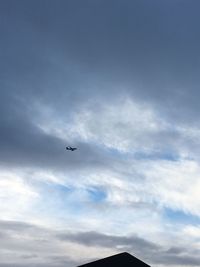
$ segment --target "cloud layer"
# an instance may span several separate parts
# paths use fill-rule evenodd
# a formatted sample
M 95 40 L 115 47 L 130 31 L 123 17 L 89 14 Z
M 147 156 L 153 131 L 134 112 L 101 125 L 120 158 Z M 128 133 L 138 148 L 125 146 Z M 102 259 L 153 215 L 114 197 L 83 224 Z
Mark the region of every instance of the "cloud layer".
M 86 232 L 70 233 L 42 228 L 34 225 L 13 221 L 0 221 L 1 229 L 1 266 L 11 266 L 14 264 L 17 266 L 23 266 L 27 265 L 34 266 L 70 266 L 80 264 L 81 260 L 77 260 L 74 256 L 74 254 L 85 262 L 86 257 L 93 261 L 101 255 L 107 255 L 110 253 L 116 253 L 125 250 L 131 253 L 134 252 L 139 257 L 147 261 L 151 264 L 161 265 L 166 263 L 169 265 L 183 266 L 184 265 L 197 266 L 200 259 L 195 254 L 191 256 L 191 249 L 178 246 L 169 247 L 166 249 L 159 245 L 140 238 L 136 235 L 130 236 L 116 236 L 101 234 L 97 232 Z
M 9 1 L 1 0 L 0 5 L 0 32 L 1 36 L 0 51 L 0 227 L 0 267 L 8 266 L 50 266 L 55 267 L 76 266 L 85 262 L 123 251 L 127 251 L 154 266 L 199 266 L 200 230 L 199 164 L 200 160 L 199 105 L 199 57 L 198 52 L 200 43 L 199 32 L 199 2 L 182 0 L 162 2 L 155 0 L 151 2 L 141 0 L 131 1 L 127 0 L 73 1 L 29 0 Z M 64 149 L 66 145 L 78 146 L 77 150 L 72 153 Z

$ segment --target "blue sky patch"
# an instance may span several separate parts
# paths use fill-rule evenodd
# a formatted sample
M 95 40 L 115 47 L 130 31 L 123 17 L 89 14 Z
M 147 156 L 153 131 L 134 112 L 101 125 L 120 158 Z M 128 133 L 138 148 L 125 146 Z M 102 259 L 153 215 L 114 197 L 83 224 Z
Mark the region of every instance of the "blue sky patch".
M 177 161 L 179 160 L 179 156 L 176 154 L 168 152 L 152 152 L 148 153 L 140 152 L 136 152 L 134 155 L 135 158 L 141 160 L 145 159 L 146 160 L 164 160 L 173 161 Z
M 169 208 L 165 208 L 164 211 L 164 216 L 165 220 L 175 223 L 180 224 L 189 224 L 196 225 L 200 224 L 200 218 L 197 216 L 191 215 L 179 210 L 173 210 Z
M 106 192 L 100 188 L 95 187 L 87 189 L 88 194 L 91 201 L 96 202 L 101 202 L 105 200 L 106 198 Z

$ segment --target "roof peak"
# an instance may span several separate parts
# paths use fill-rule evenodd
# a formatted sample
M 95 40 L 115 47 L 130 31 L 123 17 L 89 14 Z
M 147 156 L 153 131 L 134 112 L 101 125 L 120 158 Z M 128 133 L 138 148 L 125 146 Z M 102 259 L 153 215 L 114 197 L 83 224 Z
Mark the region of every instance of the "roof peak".
M 150 267 L 149 265 L 135 257 L 129 253 L 127 252 L 122 252 L 117 254 L 109 256 L 105 258 L 100 259 L 80 266 L 78 267 L 113 267 L 111 266 L 118 267 L 126 266 L 129 267 Z

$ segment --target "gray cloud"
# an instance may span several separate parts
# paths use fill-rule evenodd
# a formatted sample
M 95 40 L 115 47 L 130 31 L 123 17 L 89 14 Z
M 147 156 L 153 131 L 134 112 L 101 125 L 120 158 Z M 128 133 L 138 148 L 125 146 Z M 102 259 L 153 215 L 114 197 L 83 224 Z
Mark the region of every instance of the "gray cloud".
M 146 261 L 153 266 L 155 264 L 183 265 L 199 266 L 199 262 L 200 258 L 195 256 L 194 255 L 190 256 L 191 251 L 189 249 L 182 247 L 172 247 L 166 250 L 160 245 L 143 239 L 136 236 L 115 236 L 107 235 L 95 232 L 82 232 L 84 233 L 66 234 L 62 234 L 58 236 L 61 240 L 66 241 L 71 241 L 77 243 L 83 244 L 87 246 L 95 246 L 115 248 L 116 250 L 123 251 L 127 251 L 137 256 Z
M 105 155 L 104 151 L 99 147 L 95 147 L 83 142 L 80 140 L 75 141 L 79 149 L 76 153 L 72 154 L 66 152 L 65 147 L 68 143 L 54 136 L 45 133 L 34 124 L 34 113 L 32 119 L 27 106 L 21 101 L 15 99 L 5 93 L 4 97 L 1 98 L 2 104 L 0 109 L 2 115 L 0 119 L 1 123 L 0 140 L 0 144 L 1 148 L 0 157 L 1 164 L 4 165 L 31 166 L 38 168 L 45 168 L 50 167 L 54 169 L 73 168 L 78 165 L 83 168 L 89 166 L 97 167 L 102 165 L 106 165 L 106 159 L 102 159 Z M 71 143 L 71 139 L 67 142 Z
M 65 166 L 106 164 L 105 153 L 96 152 L 96 148 L 91 145 L 77 142 L 81 146 L 83 154 L 76 154 L 76 160 L 60 150 L 65 146 L 63 141 L 53 136 L 45 134 L 34 125 L 35 119 L 42 114 L 31 108 L 34 102 L 38 102 L 51 107 L 57 112 L 58 117 L 69 117 L 90 100 L 99 100 L 108 103 L 122 94 L 121 89 L 132 97 L 152 104 L 158 112 L 164 118 L 182 123 L 191 123 L 198 126 L 198 115 L 199 111 L 197 86 L 199 82 L 199 76 L 196 72 L 198 65 L 197 48 L 199 43 L 197 22 L 199 17 L 197 11 L 200 4 L 194 0 L 192 4 L 185 1 L 182 5 L 180 1 L 163 3 L 155 1 L 150 5 L 145 1 L 118 1 L 114 3 L 110 1 L 78 1 L 60 1 L 56 4 L 52 1 L 25 1 L 21 0 L 17 3 L 13 1 L 1 1 L 2 22 L 0 28 L 2 38 L 1 69 L 1 134 L 0 138 L 1 152 L 1 162 L 21 165 L 34 164 L 38 166 L 54 166 L 59 168 Z M 178 134 L 168 132 L 168 138 Z M 90 149 L 90 157 L 84 153 Z M 159 136 L 154 136 L 153 139 L 159 140 Z
M 54 243 L 56 241 L 54 237 L 55 231 L 47 229 L 31 224 L 22 222 L 12 221 L 0 221 L 1 230 L 3 231 L 4 235 L 0 235 L 1 242 L 0 249 L 0 259 L 1 263 L 0 266 L 13 266 L 13 264 L 20 267 L 29 265 L 32 266 L 53 266 L 66 266 L 68 267 L 73 266 L 77 266 L 80 262 L 78 259 L 76 262 L 70 259 L 70 255 L 66 255 L 62 254 L 64 252 L 59 252 L 59 250 Z
M 85 232 L 69 233 L 52 230 L 26 223 L 6 221 L 1 221 L 0 224 L 3 228 L 7 236 L 1 238 L 1 244 L 0 248 L 1 254 L 0 259 L 2 263 L 0 266 L 12 266 L 7 257 L 7 262 L 3 263 L 5 248 L 9 254 L 9 259 L 12 255 L 16 260 L 15 265 L 20 267 L 27 264 L 31 266 L 47 266 L 44 261 L 48 262 L 48 266 L 76 266 L 83 261 L 77 257 L 77 262 L 70 259 L 71 255 L 63 254 L 63 252 L 59 251 L 60 244 L 63 242 L 79 244 L 83 245 L 86 247 L 99 247 L 99 251 L 105 247 L 114 249 L 119 252 L 123 251 L 127 251 L 154 266 L 154 264 L 184 265 L 199 266 L 200 258 L 194 254 L 198 253 L 191 248 L 189 248 L 178 246 L 172 247 L 167 249 L 158 244 L 152 242 L 141 238 L 137 236 L 120 236 L 108 235 L 96 232 Z M 96 259 L 97 258 L 94 254 L 92 258 Z M 88 261 L 85 258 L 84 261 Z
M 113 247 L 117 247 L 120 246 L 125 248 L 126 249 L 131 249 L 135 251 L 148 250 L 154 250 L 159 248 L 160 247 L 156 245 L 141 238 L 135 237 L 137 236 L 129 237 L 123 237 L 111 236 L 94 232 L 85 232 L 87 233 L 68 234 L 64 235 L 60 235 L 59 238 L 62 240 L 68 240 L 79 243 L 89 246 Z
M 192 4 L 187 1 L 168 1 L 162 4 L 156 0 L 151 4 L 144 1 L 118 1 L 114 3 L 110 1 L 94 1 L 89 0 L 84 2 L 60 1 L 56 4 L 52 1 L 43 1 L 41 5 L 40 1 L 20 1 L 19 3 L 2 1 L 3 22 L 1 28 L 4 35 L 4 60 L 6 64 L 3 69 L 4 77 L 8 76 L 11 71 L 20 83 L 20 88 L 27 87 L 19 90 L 23 90 L 43 99 L 52 104 L 60 106 L 65 103 L 67 97 L 70 97 L 74 104 L 78 99 L 82 101 L 90 95 L 100 95 L 95 84 L 100 84 L 104 81 L 112 82 L 115 93 L 119 93 L 116 84 L 122 84 L 130 88 L 130 93 L 152 102 L 161 109 L 178 117 L 183 117 L 185 122 L 187 117 L 191 119 L 193 114 L 199 111 L 196 98 L 199 79 L 197 71 L 198 63 L 199 30 L 198 25 L 199 17 L 197 11 L 200 4 L 194 0 Z M 101 87 L 102 94 L 112 95 L 112 88 L 107 93 Z M 73 73 L 72 61 L 77 67 L 78 72 Z M 88 85 L 92 86 L 92 90 L 88 90 Z M 15 49 L 13 49 L 13 41 L 15 41 Z M 55 57 L 59 62 L 52 61 Z M 179 104 L 178 110 L 175 104 Z M 48 77 L 52 77 L 50 82 Z
M 47 266 L 56 267 L 70 267 L 74 266 L 74 267 L 79 265 L 80 263 L 81 262 L 77 262 L 68 260 L 58 259 L 58 263 L 55 262 L 51 263 L 43 263 L 39 264 L 37 263 L 35 264 L 29 263 L 29 266 L 34 267 L 49 267 Z M 12 264 L 0 263 L 0 267 L 13 267 L 13 263 Z M 15 265 L 14 266 L 19 267 L 23 267 L 27 266 L 27 263 L 23 264 L 24 263 L 15 263 Z

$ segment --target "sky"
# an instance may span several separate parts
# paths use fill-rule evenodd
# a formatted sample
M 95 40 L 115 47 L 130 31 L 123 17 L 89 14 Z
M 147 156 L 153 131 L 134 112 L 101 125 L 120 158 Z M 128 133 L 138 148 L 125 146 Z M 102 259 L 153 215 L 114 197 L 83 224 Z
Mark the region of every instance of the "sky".
M 101 258 L 126 251 L 137 257 L 153 267 L 200 266 L 200 107 L 199 103 L 200 65 L 200 19 L 199 14 L 200 2 L 195 0 L 19 0 L 0 0 L 0 267 L 65 267 L 73 267 Z M 65 150 L 66 145 L 79 148 L 73 152 Z

